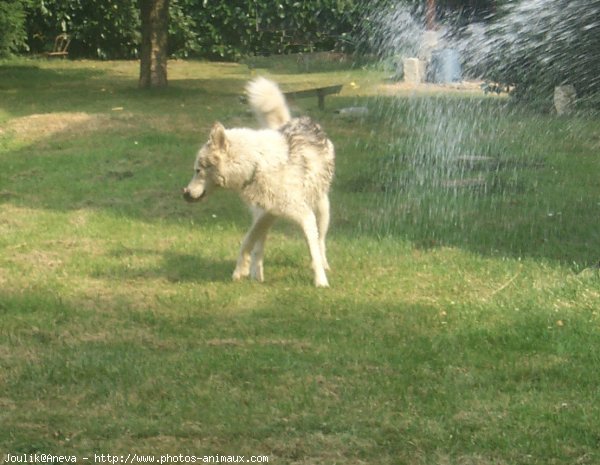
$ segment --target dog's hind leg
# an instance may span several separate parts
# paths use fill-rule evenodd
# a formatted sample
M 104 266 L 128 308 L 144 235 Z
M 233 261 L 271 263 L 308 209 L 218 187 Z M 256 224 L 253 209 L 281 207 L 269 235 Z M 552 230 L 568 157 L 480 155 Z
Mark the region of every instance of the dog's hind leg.
M 312 262 L 312 266 L 314 271 L 314 282 L 317 287 L 329 287 L 328 281 L 326 276 L 323 262 L 323 258 L 319 241 L 319 231 L 315 215 L 310 209 L 301 219 L 300 223 L 307 240 Z
M 253 277 L 261 281 L 263 277 L 262 274 L 262 260 L 264 249 L 264 242 L 268 231 L 274 220 L 274 216 L 258 208 L 253 208 L 253 224 L 243 239 L 236 267 L 233 274 L 233 279 L 236 280 L 249 276 L 251 272 L 251 252 L 255 256 L 252 262 L 253 268 Z
M 324 269 L 329 270 L 330 268 L 326 256 L 326 248 L 325 241 L 329 226 L 330 216 L 330 203 L 327 194 L 324 194 L 318 202 L 315 210 L 319 239 L 319 245 Z

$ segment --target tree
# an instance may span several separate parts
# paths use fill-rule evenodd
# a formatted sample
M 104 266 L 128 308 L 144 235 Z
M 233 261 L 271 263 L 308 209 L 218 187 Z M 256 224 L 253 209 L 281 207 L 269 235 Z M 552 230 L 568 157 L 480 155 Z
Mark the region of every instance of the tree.
M 169 0 L 140 0 L 141 22 L 141 28 L 140 71 L 139 88 L 159 88 L 167 86 L 167 61 L 168 51 L 167 46 L 169 18 Z

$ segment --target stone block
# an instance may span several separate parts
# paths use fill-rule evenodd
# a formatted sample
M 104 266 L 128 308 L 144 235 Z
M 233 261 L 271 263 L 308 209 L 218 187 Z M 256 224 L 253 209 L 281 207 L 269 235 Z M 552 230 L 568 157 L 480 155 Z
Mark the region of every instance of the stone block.
M 404 76 L 404 80 L 409 83 L 418 84 L 424 82 L 426 73 L 426 69 L 425 62 L 416 58 L 406 58 L 403 60 Z

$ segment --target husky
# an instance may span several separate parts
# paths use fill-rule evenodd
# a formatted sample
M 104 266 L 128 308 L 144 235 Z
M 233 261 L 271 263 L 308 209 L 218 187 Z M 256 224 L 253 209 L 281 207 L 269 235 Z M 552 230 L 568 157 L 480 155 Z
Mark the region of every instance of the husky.
M 232 280 L 239 280 L 248 276 L 260 282 L 264 281 L 263 261 L 265 242 L 269 230 L 277 217 L 283 217 L 300 225 L 307 241 L 314 273 L 314 284 L 318 287 L 329 287 L 326 272 L 329 268 L 325 242 L 330 220 L 330 204 L 328 195 L 334 172 L 335 148 L 319 124 L 306 117 L 292 118 L 284 95 L 275 83 L 265 78 L 259 77 L 249 82 L 246 87 L 248 101 L 261 125 L 262 129 L 236 128 L 226 129 L 220 122 L 214 122 L 208 140 L 198 152 L 194 164 L 194 175 L 188 186 L 183 189 L 183 195 L 186 201 L 205 200 L 215 189 L 222 188 L 234 190 L 249 207 L 253 217 L 252 225 L 243 239 Z

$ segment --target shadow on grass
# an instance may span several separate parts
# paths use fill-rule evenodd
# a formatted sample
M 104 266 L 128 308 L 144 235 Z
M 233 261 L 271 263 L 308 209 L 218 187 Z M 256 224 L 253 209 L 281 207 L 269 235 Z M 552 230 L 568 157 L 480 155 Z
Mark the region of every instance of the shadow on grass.
M 101 68 L 59 68 L 55 69 L 38 66 L 32 61 L 25 64 L 6 64 L 0 65 L 0 91 L 10 90 L 25 91 L 35 91 L 41 88 L 49 90 L 56 85 L 61 86 L 72 86 L 76 87 L 80 82 L 95 78 L 103 77 L 107 78 L 109 72 Z
M 133 266 L 121 263 L 103 268 L 101 272 L 94 272 L 93 277 L 113 280 L 132 279 L 165 279 L 171 283 L 188 282 L 196 283 L 205 282 L 230 282 L 235 264 L 233 260 L 215 260 L 202 256 L 200 252 L 192 254 L 185 254 L 168 251 L 160 253 L 155 250 L 133 248 L 124 250 L 120 249 L 113 252 L 113 257 L 120 259 L 131 256 L 141 259 L 149 258 L 156 263 L 145 265 L 145 264 Z
M 140 111 L 147 115 L 158 108 L 163 109 L 166 115 L 169 111 L 178 111 L 182 104 L 189 103 L 213 102 L 216 98 L 236 98 L 240 95 L 249 73 L 241 68 L 238 76 L 234 73 L 223 74 L 218 78 L 205 77 L 200 71 L 197 77 L 173 77 L 169 82 L 169 87 L 162 89 L 138 89 L 137 75 L 130 75 L 130 68 L 119 69 L 119 62 L 112 62 L 112 67 L 92 64 L 82 67 L 81 62 L 54 68 L 49 68 L 43 64 L 38 65 L 32 60 L 26 64 L 0 65 L 0 107 L 13 116 L 22 116 L 41 113 L 53 113 L 67 111 L 103 112 L 116 108 Z M 193 107 L 186 110 L 195 111 Z
M 112 251 L 109 255 L 112 264 L 103 267 L 101 271 L 95 270 L 90 276 L 100 279 L 117 280 L 156 279 L 165 280 L 171 283 L 231 283 L 238 253 L 237 247 L 231 249 L 226 259 L 216 260 L 202 255 L 202 247 L 198 246 L 193 253 L 181 253 L 168 250 L 160 252 L 156 250 L 144 248 L 119 248 Z M 308 250 L 304 250 L 300 233 L 297 233 L 298 247 L 303 249 L 301 256 L 287 254 L 280 251 L 268 253 L 264 263 L 267 268 L 267 282 L 273 282 L 273 277 L 270 272 L 274 269 L 286 269 L 276 280 L 288 280 L 305 275 L 307 286 L 311 281 L 312 275 L 310 269 L 307 265 Z M 241 281 L 256 282 L 248 277 Z M 283 228 L 275 226 L 279 231 Z M 112 259 L 119 261 L 116 264 Z

